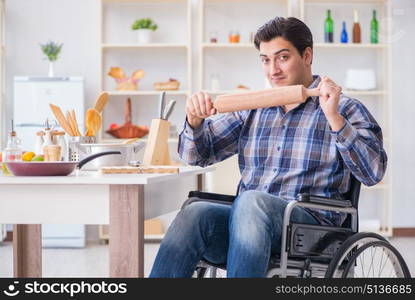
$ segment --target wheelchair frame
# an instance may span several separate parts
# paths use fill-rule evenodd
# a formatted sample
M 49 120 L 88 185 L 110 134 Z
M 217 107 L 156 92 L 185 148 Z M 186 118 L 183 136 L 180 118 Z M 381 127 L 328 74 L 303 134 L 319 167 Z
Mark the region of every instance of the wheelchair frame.
M 383 236 L 373 233 L 358 233 L 358 203 L 360 191 L 360 183 L 352 175 L 350 190 L 344 195 L 346 200 L 333 199 L 305 194 L 298 194 L 298 200 L 290 201 L 284 210 L 281 241 L 280 257 L 271 256 L 266 277 L 277 277 L 284 278 L 288 276 L 303 277 L 324 277 L 328 275 L 336 277 L 342 275 L 337 273 L 339 266 L 341 271 L 347 261 L 347 257 L 357 252 L 358 242 L 362 241 L 366 244 L 371 243 L 375 244 L 384 243 L 386 247 L 392 249 L 400 268 L 397 272 L 401 277 L 410 277 L 409 270 L 399 252 L 390 245 Z M 290 223 L 291 213 L 295 207 L 326 210 L 345 213 L 349 215 L 340 227 L 331 226 Z M 210 202 L 231 205 L 236 196 L 224 195 L 194 191 L 189 193 L 189 199 L 183 204 L 182 209 L 193 202 L 205 201 Z M 320 238 L 316 244 L 310 244 L 304 243 L 304 248 L 308 248 L 308 252 L 303 250 L 298 251 L 293 243 L 296 231 L 309 230 L 320 231 L 320 235 L 310 233 L 311 239 Z M 205 277 L 206 271 L 210 277 L 216 277 L 217 268 L 226 270 L 226 265 L 217 265 L 202 259 L 196 267 L 197 277 Z M 325 244 L 318 242 L 330 233 L 341 233 L 345 235 L 335 239 L 336 245 L 328 244 L 324 248 L 327 253 L 319 253 L 315 251 L 315 246 Z M 306 252 L 303 256 L 301 251 Z

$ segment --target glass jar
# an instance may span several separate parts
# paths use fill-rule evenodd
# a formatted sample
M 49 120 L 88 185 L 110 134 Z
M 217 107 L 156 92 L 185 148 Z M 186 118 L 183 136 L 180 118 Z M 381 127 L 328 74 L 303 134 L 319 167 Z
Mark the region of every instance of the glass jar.
M 211 31 L 209 34 L 209 42 L 212 43 L 217 43 L 218 41 L 218 35 L 217 31 Z
M 228 38 L 230 43 L 239 43 L 240 41 L 240 36 L 238 31 L 234 30 L 231 30 L 233 31 L 230 31 Z

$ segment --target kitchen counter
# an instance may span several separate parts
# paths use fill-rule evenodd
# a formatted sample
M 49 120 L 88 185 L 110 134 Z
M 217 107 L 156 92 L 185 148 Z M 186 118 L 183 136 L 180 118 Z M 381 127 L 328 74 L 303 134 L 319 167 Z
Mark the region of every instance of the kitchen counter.
M 41 224 L 109 224 L 110 277 L 144 277 L 144 208 L 151 209 L 152 217 L 179 209 L 181 205 L 186 199 L 174 199 L 169 195 L 146 199 L 144 191 L 151 184 L 177 185 L 182 180 L 191 176 L 200 176 L 207 172 L 213 171 L 214 167 L 201 168 L 197 167 L 180 167 L 179 174 L 119 174 L 103 175 L 97 172 L 89 171 L 79 171 L 67 176 L 42 176 L 30 177 L 0 176 L 0 224 L 14 224 L 13 242 L 14 260 L 14 277 L 42 277 L 41 248 Z
M 187 166 L 185 167 L 180 167 L 179 173 L 139 174 L 101 174 L 96 171 L 74 171 L 71 175 L 65 176 L 10 176 L 0 175 L 0 184 L 48 184 L 81 185 L 85 184 L 90 185 L 104 185 L 113 184 L 118 185 L 141 184 L 151 184 L 185 176 L 197 175 L 207 172 L 213 171 L 215 167 L 208 167 L 204 168 L 198 167 Z

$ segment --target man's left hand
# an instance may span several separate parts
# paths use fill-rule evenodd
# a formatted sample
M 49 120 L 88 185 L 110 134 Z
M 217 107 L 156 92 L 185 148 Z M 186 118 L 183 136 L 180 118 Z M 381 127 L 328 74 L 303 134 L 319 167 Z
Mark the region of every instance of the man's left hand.
M 341 129 L 344 125 L 344 119 L 338 111 L 338 106 L 342 89 L 342 88 L 329 78 L 324 76 L 321 81 L 318 87 L 320 90 L 320 95 L 319 99 L 320 105 L 333 131 L 337 131 Z

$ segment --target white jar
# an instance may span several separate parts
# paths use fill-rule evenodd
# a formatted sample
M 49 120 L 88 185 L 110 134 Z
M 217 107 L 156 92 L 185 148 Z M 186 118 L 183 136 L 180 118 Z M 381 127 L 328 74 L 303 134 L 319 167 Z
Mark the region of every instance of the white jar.
M 65 133 L 63 132 L 59 132 L 55 134 L 56 140 L 56 144 L 60 146 L 61 148 L 61 161 L 67 161 L 69 160 L 68 153 L 68 148 L 67 143 L 65 137 Z
M 42 131 L 40 131 L 36 133 L 36 137 L 34 151 L 36 155 L 42 155 L 43 153 L 43 145 L 44 141 L 43 136 L 46 134 Z

